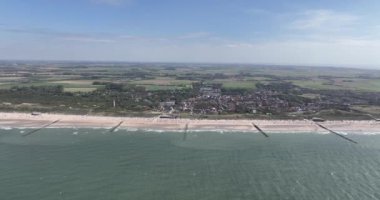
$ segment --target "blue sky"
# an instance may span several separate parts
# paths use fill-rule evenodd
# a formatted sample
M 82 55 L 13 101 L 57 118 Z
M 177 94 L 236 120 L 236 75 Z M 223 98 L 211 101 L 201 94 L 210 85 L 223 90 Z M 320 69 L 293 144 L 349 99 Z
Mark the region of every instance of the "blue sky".
M 0 59 L 68 60 L 131 61 L 197 62 L 286 64 L 311 65 L 380 66 L 380 2 L 375 0 L 350 0 L 342 1 L 320 0 L 208 0 L 29 0 L 0 0 Z

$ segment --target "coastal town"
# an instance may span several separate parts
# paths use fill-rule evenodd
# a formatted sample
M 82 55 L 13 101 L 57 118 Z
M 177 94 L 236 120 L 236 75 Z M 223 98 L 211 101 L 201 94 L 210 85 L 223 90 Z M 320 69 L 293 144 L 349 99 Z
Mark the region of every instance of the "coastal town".
M 298 98 L 297 94 L 310 92 L 301 88 L 288 85 L 284 85 L 289 87 L 286 90 L 282 89 L 277 89 L 268 85 L 256 91 L 246 91 L 240 94 L 235 92 L 222 91 L 221 84 L 208 84 L 195 87 L 197 91 L 196 96 L 179 102 L 174 99 L 169 99 L 159 104 L 159 110 L 165 113 L 175 114 L 176 113 L 190 113 L 190 115 L 206 115 L 210 114 L 215 115 L 219 115 L 223 113 L 245 113 L 266 115 L 270 116 L 275 115 L 284 115 L 286 114 L 295 116 L 305 114 L 312 114 L 324 110 L 335 109 L 348 112 L 361 112 L 351 108 L 357 105 L 370 104 L 373 102 L 379 102 L 380 94 L 366 94 L 347 96 L 347 93 L 331 92 L 325 92 L 322 97 L 314 99 Z
M 380 118 L 380 91 L 378 86 L 380 77 L 379 71 L 349 69 L 347 74 L 340 74 L 339 68 L 312 68 L 286 67 L 286 73 L 280 76 L 276 73 L 284 68 L 275 66 L 260 66 L 204 65 L 124 63 L 113 64 L 101 63 L 42 63 L 26 62 L 16 63 L 2 62 L 0 66 L 0 111 L 38 112 L 61 112 L 69 114 L 95 114 L 119 116 L 160 116 L 164 118 L 192 118 L 229 119 L 242 118 L 265 119 L 310 119 L 314 117 L 330 119 L 347 119 L 368 120 Z M 311 70 L 318 75 L 309 74 Z

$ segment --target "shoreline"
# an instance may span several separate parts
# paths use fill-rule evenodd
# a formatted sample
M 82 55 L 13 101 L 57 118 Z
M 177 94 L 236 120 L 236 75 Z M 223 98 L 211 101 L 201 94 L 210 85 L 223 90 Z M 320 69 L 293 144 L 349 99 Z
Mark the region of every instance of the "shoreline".
M 91 128 L 110 129 L 114 128 L 119 124 L 121 125 L 116 129 L 135 130 L 183 132 L 205 131 L 208 132 L 259 132 L 252 123 L 257 125 L 266 132 L 271 133 L 316 133 L 327 134 L 329 132 L 319 127 L 313 122 L 309 120 L 249 120 L 245 119 L 231 120 L 218 120 L 202 119 L 198 120 L 192 119 L 162 119 L 157 117 L 151 118 L 125 117 L 96 116 L 82 115 L 49 114 L 45 113 L 34 116 L 29 113 L 12 113 L 0 112 L 0 129 L 19 128 L 19 129 L 38 128 L 57 120 L 60 121 L 46 128 Z M 350 134 L 380 134 L 380 122 L 367 120 L 365 121 L 342 120 L 340 121 L 328 121 L 319 123 L 335 131 Z

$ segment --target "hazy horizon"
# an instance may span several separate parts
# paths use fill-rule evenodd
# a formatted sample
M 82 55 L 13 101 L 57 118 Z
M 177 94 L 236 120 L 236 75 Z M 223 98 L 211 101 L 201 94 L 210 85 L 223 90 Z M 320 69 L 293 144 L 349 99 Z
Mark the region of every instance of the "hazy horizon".
M 380 70 L 380 65 L 375 65 L 371 66 L 371 65 L 327 65 L 329 64 L 324 65 L 292 64 L 270 63 L 249 63 L 227 62 L 222 63 L 220 62 L 183 62 L 161 61 L 138 61 L 104 60 L 55 60 L 23 59 L 0 59 L 0 62 L 15 62 L 16 65 L 18 61 L 26 64 L 42 62 L 47 63 L 95 63 L 124 64 L 136 64 L 134 63 L 143 64 L 167 64 L 194 65 L 239 65 L 257 67 L 299 67 L 314 68 L 312 67 L 319 68 L 336 68 L 357 69 Z

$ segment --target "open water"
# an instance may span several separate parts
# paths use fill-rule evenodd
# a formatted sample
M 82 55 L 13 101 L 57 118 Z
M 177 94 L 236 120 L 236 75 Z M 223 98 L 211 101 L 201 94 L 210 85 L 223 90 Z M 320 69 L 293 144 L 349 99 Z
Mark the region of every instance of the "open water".
M 14 129 L 10 130 L 0 130 L 0 200 L 51 200 L 60 199 L 77 200 L 81 199 L 102 200 L 125 199 L 142 200 L 208 200 L 273 199 L 319 199 L 353 199 L 357 200 L 380 199 L 380 135 L 348 135 L 355 140 L 360 144 L 353 144 L 334 135 L 308 134 L 271 134 L 268 139 L 257 133 L 226 133 L 198 132 L 180 133 L 130 131 L 122 130 L 112 133 L 99 129 L 44 129 L 26 137 L 22 137 L 28 130 Z

